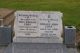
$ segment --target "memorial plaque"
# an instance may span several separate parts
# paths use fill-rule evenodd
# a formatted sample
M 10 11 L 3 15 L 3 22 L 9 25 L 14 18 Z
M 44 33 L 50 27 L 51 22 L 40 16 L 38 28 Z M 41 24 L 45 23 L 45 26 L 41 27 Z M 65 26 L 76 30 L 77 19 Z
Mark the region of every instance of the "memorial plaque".
M 32 36 L 30 37 L 43 36 L 59 36 L 60 35 L 61 37 L 61 32 L 60 31 L 62 28 L 62 21 L 61 23 L 62 19 L 61 21 L 62 13 L 56 12 L 42 12 L 32 11 L 34 12 L 28 11 L 22 11 L 20 12 L 16 12 L 15 16 L 16 14 L 15 27 L 15 33 L 17 33 L 17 36 L 28 36 L 28 37 Z M 20 35 L 18 35 L 18 34 L 19 34 Z
M 49 37 L 47 38 L 52 37 L 50 38 L 55 37 L 60 37 L 61 39 L 62 29 L 62 14 L 63 13 L 59 12 L 54 11 L 56 12 L 52 11 L 17 11 L 15 14 L 15 18 L 16 16 L 14 25 L 15 35 L 17 37 Z

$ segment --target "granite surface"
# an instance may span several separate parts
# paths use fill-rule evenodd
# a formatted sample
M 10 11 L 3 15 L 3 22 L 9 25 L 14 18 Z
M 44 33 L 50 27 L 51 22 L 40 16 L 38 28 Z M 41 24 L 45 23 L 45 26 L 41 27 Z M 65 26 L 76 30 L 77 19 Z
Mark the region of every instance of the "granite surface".
M 37 44 L 39 43 L 34 44 L 30 43 L 16 43 L 14 44 L 15 43 L 11 44 L 6 48 L 7 49 L 3 52 L 6 53 L 79 53 L 76 48 L 67 48 L 62 44 L 43 44 L 45 43 L 41 44 Z

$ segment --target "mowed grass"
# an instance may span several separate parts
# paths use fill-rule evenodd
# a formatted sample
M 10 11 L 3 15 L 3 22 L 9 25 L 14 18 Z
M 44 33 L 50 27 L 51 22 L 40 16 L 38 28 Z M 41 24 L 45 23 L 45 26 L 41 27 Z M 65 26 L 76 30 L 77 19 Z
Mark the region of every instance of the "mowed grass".
M 64 16 L 63 17 L 63 21 L 64 25 L 73 25 L 79 28 L 80 28 L 80 0 L 0 0 L 0 8 L 8 8 L 20 10 L 26 10 L 39 11 L 37 10 L 42 11 L 61 11 L 62 12 Z

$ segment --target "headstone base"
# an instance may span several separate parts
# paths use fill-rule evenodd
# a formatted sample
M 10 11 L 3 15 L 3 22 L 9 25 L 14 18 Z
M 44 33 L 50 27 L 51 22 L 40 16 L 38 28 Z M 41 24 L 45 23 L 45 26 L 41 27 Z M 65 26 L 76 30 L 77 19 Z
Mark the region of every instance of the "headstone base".
M 63 43 L 62 37 L 60 40 L 60 38 L 55 36 L 53 37 L 19 37 L 21 36 L 17 37 L 15 36 L 13 40 L 14 44 L 15 42 L 18 43 Z
M 15 53 L 64 53 L 64 49 L 63 51 L 64 47 L 63 44 L 56 44 L 58 43 L 52 44 L 47 43 L 49 44 L 40 43 L 42 44 L 36 43 L 31 44 L 33 43 L 14 43 L 13 47 L 12 48 L 12 52 Z

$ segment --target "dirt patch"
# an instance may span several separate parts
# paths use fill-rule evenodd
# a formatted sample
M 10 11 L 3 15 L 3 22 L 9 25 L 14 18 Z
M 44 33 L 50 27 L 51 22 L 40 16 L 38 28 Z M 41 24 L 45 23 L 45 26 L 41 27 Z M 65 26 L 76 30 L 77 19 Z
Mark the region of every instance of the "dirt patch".
M 14 19 L 14 14 L 15 10 L 11 9 L 0 8 L 0 19 L 3 19 L 3 25 L 10 25 L 10 22 L 11 24 Z M 0 25 L 1 25 L 1 24 L 0 23 Z
M 1 18 L 6 18 L 6 16 L 7 16 L 15 11 L 15 10 L 10 9 L 0 8 L 0 14 Z

